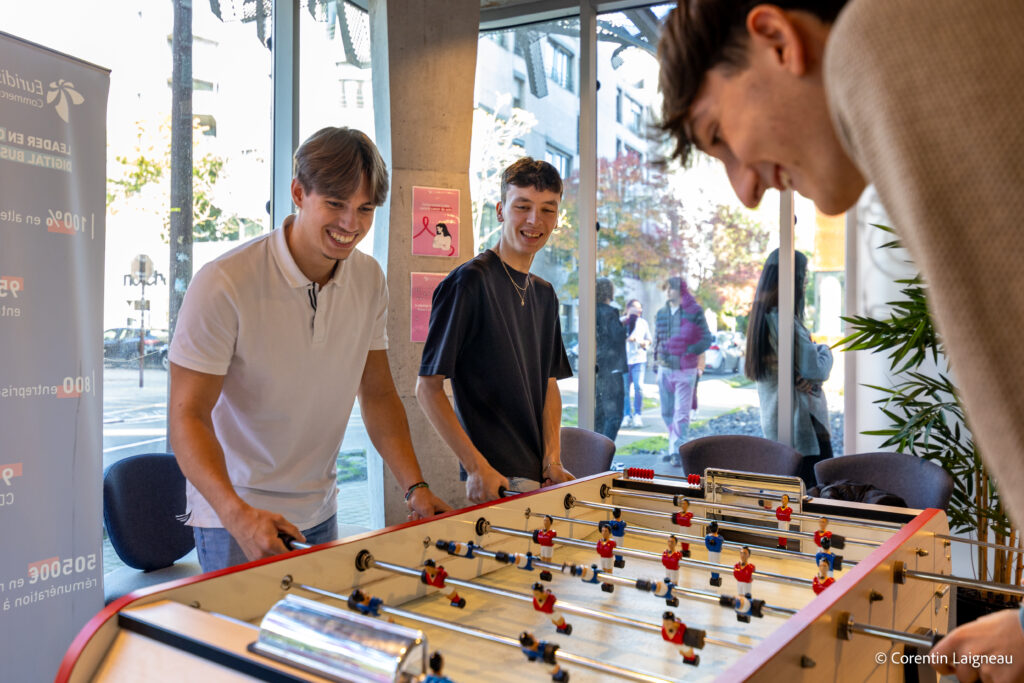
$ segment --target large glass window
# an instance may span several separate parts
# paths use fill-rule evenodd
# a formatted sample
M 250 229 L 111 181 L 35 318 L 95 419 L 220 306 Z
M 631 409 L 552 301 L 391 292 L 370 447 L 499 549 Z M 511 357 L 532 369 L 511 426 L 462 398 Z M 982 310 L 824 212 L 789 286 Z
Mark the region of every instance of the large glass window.
M 578 352 L 578 288 L 575 209 L 578 180 L 578 129 L 579 97 L 572 91 L 579 48 L 579 20 L 565 20 L 482 34 L 478 46 L 474 121 L 471 156 L 470 183 L 477 252 L 493 246 L 498 240 L 500 228 L 493 209 L 500 198 L 500 172 L 516 159 L 526 155 L 549 161 L 562 173 L 565 186 L 559 227 L 535 260 L 531 271 L 553 284 L 561 305 L 563 339 L 575 371 Z M 563 405 L 563 425 L 576 426 L 578 419 L 576 378 L 559 381 Z
M 103 4 L 103 22 L 96 22 L 96 5 L 66 0 L 24 6 L 6 16 L 3 30 L 112 69 L 107 122 L 108 142 L 104 325 L 104 466 L 131 454 L 167 451 L 166 426 L 169 289 L 168 285 L 171 154 L 170 149 L 170 113 L 172 97 L 173 3 L 141 3 L 117 0 Z M 258 37 L 254 26 L 212 14 L 209 3 L 192 3 L 191 47 L 193 122 L 193 269 L 246 239 L 267 230 L 270 146 L 270 52 Z M 133 274 L 140 254 L 153 264 L 153 275 L 143 282 Z M 107 571 L 119 563 L 107 544 L 104 557 Z

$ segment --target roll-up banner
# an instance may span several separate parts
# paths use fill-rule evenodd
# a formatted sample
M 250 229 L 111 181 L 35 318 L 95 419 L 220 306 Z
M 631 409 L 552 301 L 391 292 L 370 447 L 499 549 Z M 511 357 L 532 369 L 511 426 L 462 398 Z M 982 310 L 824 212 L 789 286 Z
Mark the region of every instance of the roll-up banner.
M 0 546 L 0 680 L 21 682 L 53 680 L 64 653 L 76 633 L 103 606 L 101 479 L 102 455 L 102 320 L 104 259 L 106 113 L 109 71 L 0 32 Z

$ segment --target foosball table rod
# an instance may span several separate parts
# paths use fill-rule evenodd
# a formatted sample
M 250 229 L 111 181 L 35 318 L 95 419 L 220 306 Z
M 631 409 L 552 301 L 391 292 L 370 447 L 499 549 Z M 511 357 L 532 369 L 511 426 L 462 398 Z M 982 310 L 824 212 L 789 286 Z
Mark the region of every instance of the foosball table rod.
M 737 550 L 744 545 L 748 546 L 762 555 L 785 559 L 801 558 L 806 559 L 815 559 L 814 554 L 788 550 L 783 550 L 755 544 L 742 544 L 725 540 L 723 549 Z M 629 533 L 652 538 L 667 539 L 672 535 L 682 542 L 700 544 L 704 543 L 704 537 L 673 531 L 665 531 L 630 525 Z M 569 517 L 536 513 L 530 515 L 543 517 L 548 516 L 554 521 L 560 521 L 596 527 L 601 523 Z M 693 517 L 692 520 L 699 523 L 712 521 L 701 518 Z M 857 562 L 844 560 L 844 566 L 853 567 Z M 775 529 L 765 528 L 771 531 Z
M 774 520 L 776 516 L 775 511 L 756 506 L 745 506 L 726 503 L 712 502 L 697 498 L 692 498 L 676 494 L 642 493 L 630 490 L 607 487 L 607 492 L 613 495 L 636 498 L 644 500 L 663 502 L 670 502 L 678 507 L 683 499 L 692 505 L 745 513 L 768 518 Z M 857 525 L 866 528 L 890 531 L 896 531 L 901 528 L 901 524 L 864 520 L 857 520 Z M 817 521 L 823 516 L 804 513 L 792 512 L 791 519 L 796 520 Z M 764 495 L 765 500 L 771 496 Z
M 770 572 L 757 571 L 758 578 L 777 583 L 807 588 L 811 587 L 812 581 Z M 733 570 L 733 566 L 690 559 L 681 559 L 679 565 L 728 573 Z M 614 553 L 650 561 L 660 562 L 661 555 L 651 552 L 617 546 Z M 502 527 L 491 526 L 487 524 L 487 531 L 512 536 L 533 538 L 532 532 Z M 587 548 L 594 548 L 592 543 L 575 538 L 555 537 L 552 542 L 572 547 Z

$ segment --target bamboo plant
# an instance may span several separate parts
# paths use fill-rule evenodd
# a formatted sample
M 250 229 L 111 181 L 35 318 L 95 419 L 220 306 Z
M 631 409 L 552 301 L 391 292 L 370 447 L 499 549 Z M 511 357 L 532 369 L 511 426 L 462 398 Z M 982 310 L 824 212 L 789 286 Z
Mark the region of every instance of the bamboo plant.
M 863 350 L 887 354 L 892 372 L 899 380 L 891 387 L 865 385 L 883 394 L 876 402 L 891 423 L 891 427 L 862 433 L 884 437 L 883 447 L 894 447 L 901 452 L 915 455 L 939 464 L 953 477 L 954 487 L 947 511 L 951 529 L 957 532 L 970 532 L 978 540 L 1016 547 L 1022 544 L 1018 531 L 1012 527 L 1002 505 L 996 484 L 984 466 L 965 417 L 956 386 L 950 377 L 943 347 L 927 308 L 927 286 L 918 274 L 913 278 L 900 280 L 902 299 L 888 303 L 891 308 L 888 319 L 881 320 L 862 316 L 844 317 L 854 331 L 836 344 L 846 351 Z M 997 550 L 990 556 L 988 549 L 979 546 L 975 549 L 979 579 L 1019 585 L 1024 571 L 1021 554 L 1006 550 Z M 920 370 L 929 360 L 938 369 L 925 373 Z M 884 248 L 898 248 L 900 243 L 895 240 L 885 243 Z M 890 227 L 875 225 L 881 229 L 892 234 Z

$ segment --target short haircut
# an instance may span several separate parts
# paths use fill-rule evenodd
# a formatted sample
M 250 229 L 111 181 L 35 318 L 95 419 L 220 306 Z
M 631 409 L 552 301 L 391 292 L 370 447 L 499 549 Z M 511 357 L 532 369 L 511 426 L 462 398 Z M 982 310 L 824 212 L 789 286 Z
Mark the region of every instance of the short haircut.
M 546 161 L 536 160 L 531 157 L 523 157 L 514 162 L 502 172 L 501 181 L 501 202 L 505 201 L 508 188 L 511 185 L 522 188 L 532 187 L 539 191 L 553 191 L 558 193 L 561 198 L 563 191 L 563 182 L 557 169 Z
M 306 192 L 315 192 L 321 195 L 342 199 L 352 196 L 357 191 L 365 176 L 369 185 L 370 193 L 374 205 L 381 206 L 385 202 L 389 187 L 387 168 L 377 148 L 367 135 L 358 130 L 341 127 L 326 127 L 316 132 L 302 143 L 294 155 L 293 174 Z
M 720 65 L 737 70 L 746 67 L 746 50 L 748 35 L 745 20 L 752 9 L 766 0 L 681 0 L 665 20 L 658 46 L 658 58 L 660 65 L 660 88 L 663 98 L 661 119 L 657 126 L 674 137 L 675 143 L 671 156 L 686 164 L 690 161 L 694 141 L 690 138 L 686 124 L 690 109 L 705 79 L 707 72 Z M 832 24 L 847 0 L 778 0 L 771 4 L 790 11 L 797 10 L 811 13 L 825 23 Z
M 612 301 L 614 294 L 614 285 L 610 279 L 602 277 L 596 280 L 595 291 L 595 295 L 597 303 L 607 303 Z

